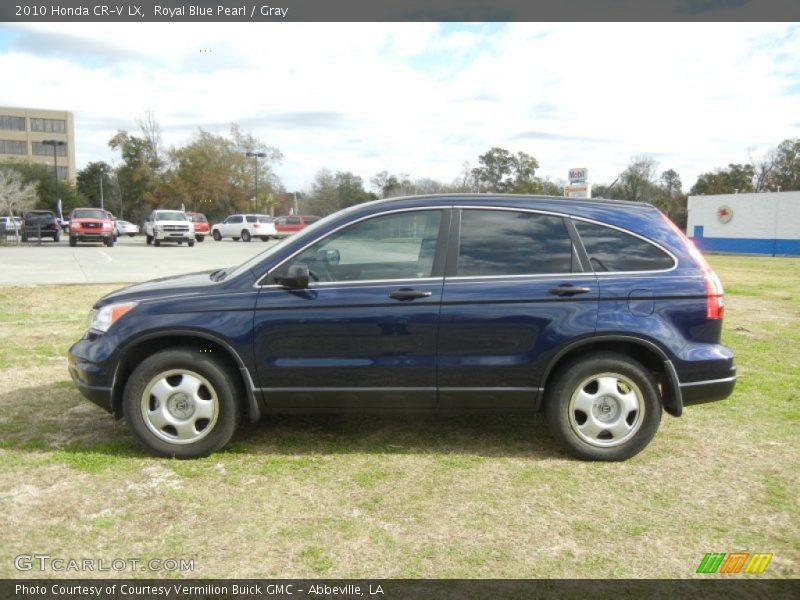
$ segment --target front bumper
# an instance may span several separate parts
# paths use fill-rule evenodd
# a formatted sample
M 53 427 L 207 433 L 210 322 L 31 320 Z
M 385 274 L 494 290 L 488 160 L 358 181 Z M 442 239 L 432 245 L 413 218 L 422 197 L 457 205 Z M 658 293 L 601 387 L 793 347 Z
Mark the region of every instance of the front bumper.
M 114 235 L 112 231 L 101 232 L 101 231 L 94 232 L 96 231 L 89 232 L 78 231 L 74 232 L 70 232 L 70 236 L 80 241 L 101 241 L 109 239 Z
M 190 232 L 159 231 L 155 231 L 154 234 L 154 239 L 161 241 L 187 241 L 194 240 L 194 233 Z
M 113 413 L 112 392 L 113 373 L 110 373 L 105 364 L 94 362 L 86 358 L 91 342 L 84 338 L 73 345 L 70 349 L 68 357 L 68 369 L 73 382 L 84 397 L 108 412 Z

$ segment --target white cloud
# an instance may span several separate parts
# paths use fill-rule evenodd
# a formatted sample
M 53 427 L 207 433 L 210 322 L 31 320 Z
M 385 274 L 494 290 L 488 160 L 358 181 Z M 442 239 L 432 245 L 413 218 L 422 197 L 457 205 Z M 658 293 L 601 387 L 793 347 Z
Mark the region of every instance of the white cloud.
M 0 53 L 0 71 L 12 84 L 0 92 L 0 104 L 64 109 L 75 111 L 78 165 L 114 157 L 105 144 L 117 128 L 135 129 L 135 119 L 150 107 L 161 124 L 167 145 L 183 144 L 197 127 L 225 133 L 228 123 L 239 122 L 266 143 L 279 147 L 287 158 L 277 170 L 290 190 L 305 187 L 319 168 L 352 170 L 366 179 L 382 169 L 449 181 L 456 177 L 462 164 L 495 145 L 531 153 L 540 160 L 542 174 L 561 180 L 570 166 L 587 166 L 594 181 L 611 182 L 634 154 L 651 153 L 666 168 L 676 168 L 689 188 L 699 172 L 747 159 L 748 148 L 757 154 L 788 137 L 797 136 L 800 90 L 800 27 L 784 24 L 522 24 L 461 28 L 428 23 L 372 24 L 46 24 L 6 27 L 12 41 Z

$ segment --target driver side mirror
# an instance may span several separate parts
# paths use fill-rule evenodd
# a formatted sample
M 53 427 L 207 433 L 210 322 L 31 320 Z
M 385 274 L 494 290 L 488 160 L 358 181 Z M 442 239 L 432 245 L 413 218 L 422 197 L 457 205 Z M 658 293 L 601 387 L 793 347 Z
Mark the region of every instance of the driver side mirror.
M 289 267 L 285 276 L 276 277 L 276 282 L 283 287 L 289 289 L 304 289 L 308 288 L 309 282 L 309 269 L 307 265 L 303 264 L 294 264 Z

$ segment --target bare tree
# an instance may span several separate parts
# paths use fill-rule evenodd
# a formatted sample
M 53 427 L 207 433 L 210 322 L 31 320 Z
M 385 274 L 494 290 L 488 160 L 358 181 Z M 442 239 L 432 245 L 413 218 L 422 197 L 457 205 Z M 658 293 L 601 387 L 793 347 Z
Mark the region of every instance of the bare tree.
M 771 149 L 761 160 L 756 161 L 753 157 L 752 152 L 753 148 L 748 148 L 748 156 L 754 173 L 753 180 L 753 191 L 758 192 L 768 191 L 768 187 L 776 167 L 777 159 L 777 153 L 775 149 Z
M 143 138 L 146 140 L 148 149 L 148 159 L 152 168 L 156 171 L 160 170 L 164 166 L 161 150 L 162 146 L 161 131 L 160 127 L 151 108 L 148 107 L 144 112 L 142 117 L 135 119 L 139 127 Z
M 0 169 L 0 212 L 13 217 L 16 213 L 20 214 L 34 207 L 36 200 L 36 184 L 28 183 L 23 183 L 19 173 L 11 169 Z M 15 236 L 19 233 L 15 231 Z

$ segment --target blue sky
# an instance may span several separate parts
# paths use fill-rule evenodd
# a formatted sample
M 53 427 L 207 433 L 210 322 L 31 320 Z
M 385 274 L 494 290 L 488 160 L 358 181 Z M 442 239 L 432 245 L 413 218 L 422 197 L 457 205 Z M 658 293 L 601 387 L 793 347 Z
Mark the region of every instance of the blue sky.
M 367 180 L 381 170 L 450 182 L 492 145 L 529 153 L 540 161 L 540 174 L 557 181 L 565 179 L 569 167 L 588 167 L 591 181 L 610 183 L 635 155 L 653 155 L 662 170 L 677 169 L 687 189 L 703 171 L 759 157 L 786 138 L 800 136 L 800 28 L 795 24 L 534 24 L 401 23 L 397 24 L 215 24 L 0 24 L 0 70 L 11 84 L 0 89 L 0 106 L 26 106 L 74 111 L 78 168 L 93 160 L 118 161 L 106 144 L 117 129 L 136 130 L 136 119 L 151 109 L 161 126 L 166 147 L 187 143 L 198 128 L 224 134 L 234 122 L 284 153 L 284 161 L 275 169 L 289 190 L 305 189 L 319 169 L 350 170 Z

